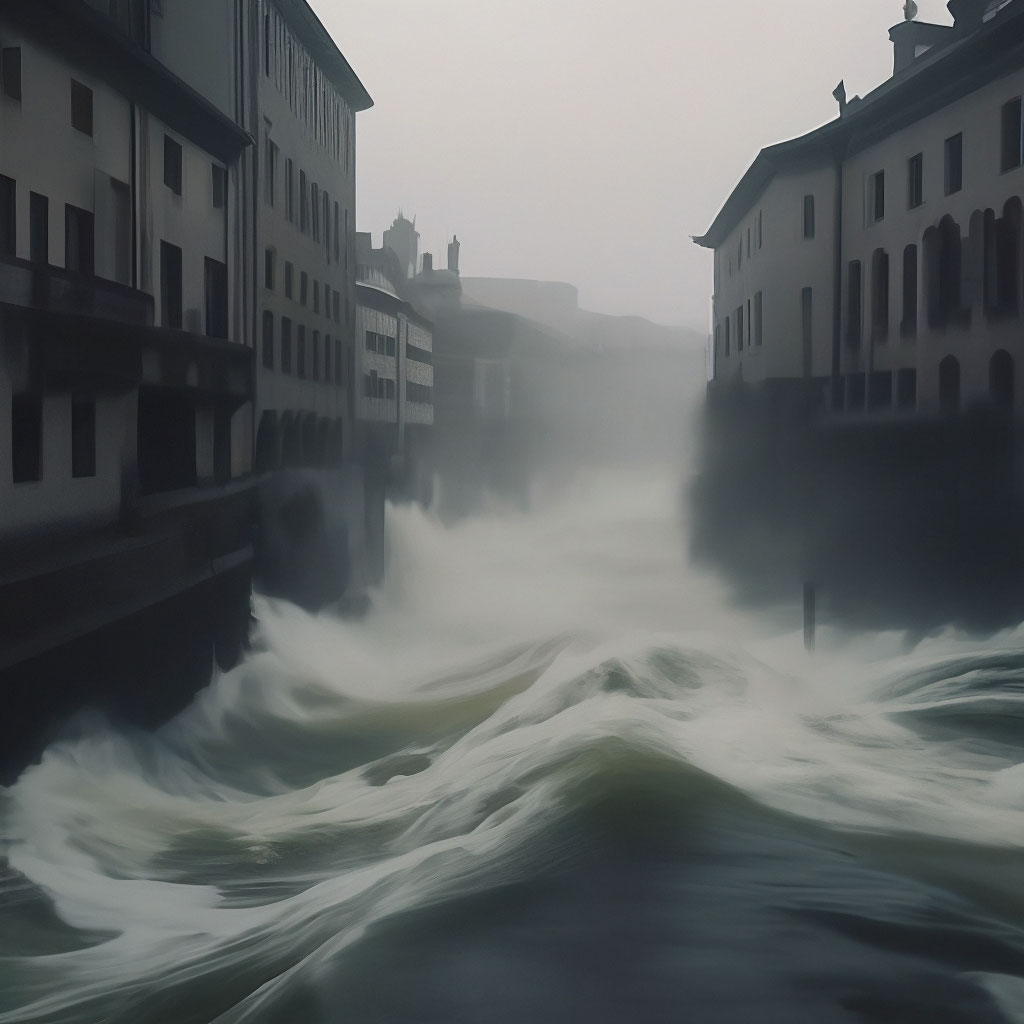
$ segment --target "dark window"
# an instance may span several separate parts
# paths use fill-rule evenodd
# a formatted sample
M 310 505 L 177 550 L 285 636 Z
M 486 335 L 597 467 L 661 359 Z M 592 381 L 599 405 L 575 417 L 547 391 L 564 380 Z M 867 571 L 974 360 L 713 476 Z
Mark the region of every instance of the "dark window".
M 763 248 L 763 211 L 759 211 L 758 216 L 758 249 Z
M 751 235 L 752 233 L 750 228 L 748 226 L 747 231 L 747 257 L 748 259 L 752 256 Z
M 963 187 L 963 133 L 959 133 L 945 140 L 944 149 L 944 190 L 946 196 L 959 192 Z
M 396 395 L 396 382 L 391 379 L 386 379 L 385 384 L 385 398 L 392 401 Z
M 264 22 L 264 70 L 265 76 L 269 78 L 271 75 L 271 21 L 270 14 L 266 13 L 263 20 Z
M 71 436 L 72 476 L 76 478 L 91 477 L 96 476 L 96 401 L 91 397 L 75 395 L 71 400 Z
M 12 397 L 11 432 L 12 477 L 15 484 L 41 480 L 42 462 L 42 397 L 34 394 L 17 394 Z
M 306 341 L 306 329 L 304 325 L 298 325 L 296 332 L 296 373 L 298 377 L 306 377 L 306 361 L 305 357 Z
M 889 255 L 883 250 L 879 249 L 874 252 L 872 260 L 871 300 L 872 304 L 872 339 L 879 341 L 884 341 L 888 335 L 889 312 Z
M 265 288 L 273 291 L 275 284 L 275 251 L 268 247 L 265 251 Z
M 1005 171 L 1020 167 L 1024 159 L 1022 148 L 1024 144 L 1024 133 L 1022 133 L 1022 102 L 1020 96 L 1004 104 L 1002 108 L 1002 152 L 1001 169 Z
M 299 175 L 299 207 L 300 227 L 301 233 L 307 233 L 309 228 L 309 208 L 308 185 L 307 178 L 305 172 L 300 170 Z
M 334 364 L 335 368 L 335 380 L 339 385 L 343 383 L 342 338 L 335 338 Z
M 813 195 L 805 195 L 803 201 L 803 209 L 802 234 L 805 239 L 813 239 L 815 236 L 815 199 Z
M 278 147 L 268 138 L 266 142 L 266 165 L 264 181 L 265 185 L 265 200 L 269 206 L 274 206 L 276 194 L 276 172 L 278 157 Z
M 861 344 L 862 281 L 862 270 L 860 261 L 851 261 L 848 268 L 847 345 L 852 348 L 859 348 Z
M 333 320 L 340 325 L 341 320 L 340 313 L 340 297 L 338 292 L 335 292 L 333 296 Z
M 94 271 L 94 218 L 92 213 L 66 204 L 65 211 L 65 268 L 68 272 L 92 277 Z
M 0 88 L 10 98 L 16 100 L 22 100 L 22 56 L 20 47 L 7 47 L 0 52 Z
M 911 244 L 905 247 L 903 257 L 903 306 L 901 328 L 901 333 L 907 336 L 916 334 L 917 325 L 918 289 L 918 250 L 916 245 Z
M 897 387 L 896 400 L 897 408 L 902 411 L 913 411 L 916 407 L 916 368 L 905 368 L 897 371 Z
M 763 293 L 759 291 L 755 294 L 754 299 L 753 342 L 757 346 L 761 346 L 763 342 Z
M 846 376 L 846 407 L 848 411 L 864 411 L 866 386 L 864 373 L 856 373 Z
M 205 297 L 206 313 L 206 336 L 226 339 L 228 335 L 228 320 L 227 269 L 226 264 L 207 257 L 204 262 Z
M 324 380 L 330 382 L 331 380 L 331 370 L 332 338 L 328 333 L 324 340 Z
M 49 263 L 49 239 L 48 198 L 33 191 L 30 195 L 30 258 L 33 262 L 44 264 Z
M 997 408 L 1008 415 L 1013 412 L 1015 395 L 1014 366 L 1014 361 L 1012 357 L 1007 351 L 1001 349 L 992 355 L 989 366 L 989 378 L 990 397 Z
M 182 167 L 183 161 L 182 147 L 173 139 L 164 135 L 164 168 L 163 177 L 164 183 L 176 195 L 181 195 L 183 186 L 183 171 Z
M 872 217 L 874 221 L 879 221 L 883 219 L 885 215 L 885 174 L 883 170 L 873 175 L 871 181 L 871 191 Z
M 311 339 L 311 367 L 313 380 L 320 380 L 320 332 L 313 329 Z
M 741 306 L 736 309 L 736 344 L 737 352 L 742 351 L 744 346 L 744 314 L 743 307 Z
M 951 355 L 944 358 L 939 365 L 939 398 L 940 412 L 947 414 L 958 413 L 960 406 L 960 367 L 957 359 Z
M 0 255 L 16 256 L 16 181 L 0 174 Z
M 731 336 L 730 320 L 727 316 L 724 322 L 725 326 L 725 355 L 727 358 L 730 354 Z
M 320 238 L 320 223 L 319 219 L 320 199 L 319 187 L 316 183 L 312 183 L 310 191 L 311 192 L 310 209 L 310 222 L 312 238 L 317 242 Z
M 285 296 L 290 299 L 293 297 L 293 282 L 294 270 L 292 262 L 286 261 L 285 265 L 284 286 Z
M 892 373 L 887 371 L 875 371 L 868 376 L 868 409 L 880 411 L 892 409 Z
M 392 337 L 386 337 L 386 355 L 392 357 L 396 356 L 396 338 Z
M 182 249 L 167 242 L 161 240 L 161 302 L 163 326 L 181 329 L 182 323 Z
M 919 153 L 909 159 L 908 164 L 908 207 L 912 209 L 921 206 L 923 202 L 923 154 Z
M 273 369 L 274 365 L 274 317 L 272 312 L 268 311 L 264 311 L 263 315 L 262 330 L 262 363 L 265 368 Z
M 222 209 L 226 206 L 227 176 L 226 169 L 216 164 L 212 164 L 212 203 L 214 208 Z
M 330 208 L 330 199 L 326 190 L 323 194 L 323 210 L 324 232 L 324 238 L 326 257 L 328 264 L 330 263 L 331 251 L 331 231 Z
M 282 317 L 281 324 L 281 350 L 280 354 L 281 360 L 281 371 L 284 373 L 291 373 L 292 369 L 291 348 L 291 333 L 292 323 L 290 319 L 286 317 Z
M 813 289 L 809 287 L 803 287 L 801 294 L 802 355 L 802 372 L 805 379 L 809 379 L 812 375 L 813 363 Z
M 428 404 L 432 404 L 432 390 L 431 386 L 407 382 L 406 387 L 406 399 L 410 402 L 415 402 Z
M 334 257 L 336 262 L 340 257 L 340 243 L 339 220 L 339 206 L 337 202 L 333 203 L 334 236 Z
M 377 336 L 374 332 L 368 331 L 365 334 L 365 347 L 367 351 L 374 352 L 376 351 L 376 340 Z
M 319 314 L 320 310 L 320 283 L 314 279 L 312 288 L 313 296 L 313 305 L 314 313 Z
M 71 120 L 73 128 L 89 136 L 93 136 L 93 94 L 91 89 L 72 79 L 71 84 Z
M 286 218 L 289 222 L 294 223 L 295 217 L 294 171 L 293 161 L 290 159 L 286 159 L 285 164 L 285 206 Z
M 308 276 L 307 272 L 301 272 L 300 277 L 300 289 L 299 300 L 301 304 L 305 306 L 308 300 Z

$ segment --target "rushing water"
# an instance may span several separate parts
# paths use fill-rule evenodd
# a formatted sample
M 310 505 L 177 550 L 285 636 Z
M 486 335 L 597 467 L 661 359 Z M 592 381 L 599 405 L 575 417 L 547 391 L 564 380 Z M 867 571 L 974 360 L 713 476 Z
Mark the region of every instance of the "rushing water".
M 534 497 L 532 514 L 500 508 L 447 528 L 421 509 L 391 510 L 392 570 L 366 621 L 348 622 L 260 602 L 258 649 L 153 737 L 86 720 L 0 799 L 0 1022 L 280 1022 L 459 1021 L 942 1022 L 1024 1021 L 1024 752 L 1024 630 L 980 642 L 950 633 L 905 650 L 901 636 L 824 637 L 817 656 L 803 654 L 795 609 L 780 609 L 770 621 L 732 611 L 718 583 L 687 568 L 678 472 L 600 471 Z

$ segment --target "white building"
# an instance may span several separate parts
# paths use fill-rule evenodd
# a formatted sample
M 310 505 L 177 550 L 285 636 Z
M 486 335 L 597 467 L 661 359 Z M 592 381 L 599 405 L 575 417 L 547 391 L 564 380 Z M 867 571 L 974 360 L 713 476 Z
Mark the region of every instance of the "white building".
M 715 251 L 711 375 L 716 386 L 736 381 L 811 390 L 814 400 L 836 412 L 940 413 L 986 403 L 1017 410 L 1024 381 L 1024 342 L 1020 318 L 1024 303 L 1024 209 L 1020 200 L 1024 185 L 1024 4 L 1019 0 L 950 0 L 954 27 L 907 21 L 893 28 L 894 75 L 871 94 L 842 103 L 840 117 L 806 136 L 762 150 L 705 234 L 694 241 Z

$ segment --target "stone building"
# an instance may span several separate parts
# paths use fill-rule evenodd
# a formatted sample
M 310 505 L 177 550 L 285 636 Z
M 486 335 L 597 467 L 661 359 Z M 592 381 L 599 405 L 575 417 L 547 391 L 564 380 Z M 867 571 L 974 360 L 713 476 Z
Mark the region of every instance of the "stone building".
M 809 134 L 761 151 L 698 244 L 714 249 L 714 286 L 710 373 L 715 386 L 738 381 L 812 393 L 812 402 L 835 413 L 939 414 L 985 404 L 1019 411 L 1024 369 L 1021 326 L 1024 162 L 1021 97 L 1024 93 L 1024 5 L 1018 1 L 951 0 L 952 27 L 906 21 L 893 28 L 894 74 L 866 97 L 847 100 L 839 87 L 840 117 Z

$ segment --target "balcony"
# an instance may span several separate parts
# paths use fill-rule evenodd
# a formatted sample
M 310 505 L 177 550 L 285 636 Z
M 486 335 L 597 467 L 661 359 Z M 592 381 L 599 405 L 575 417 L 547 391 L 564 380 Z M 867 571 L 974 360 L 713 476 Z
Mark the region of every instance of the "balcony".
M 71 273 L 61 268 L 0 255 L 0 304 L 67 316 L 89 317 L 143 327 L 152 326 L 154 319 L 154 301 L 152 296 L 121 284 L 92 276 Z

